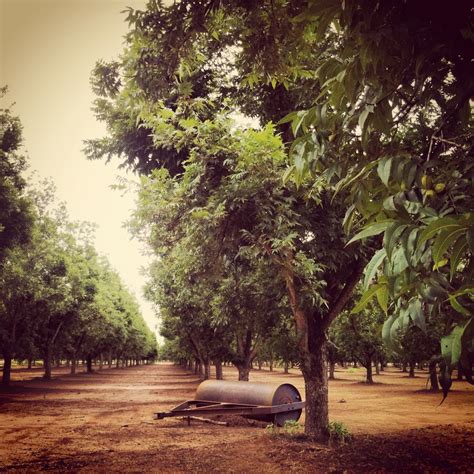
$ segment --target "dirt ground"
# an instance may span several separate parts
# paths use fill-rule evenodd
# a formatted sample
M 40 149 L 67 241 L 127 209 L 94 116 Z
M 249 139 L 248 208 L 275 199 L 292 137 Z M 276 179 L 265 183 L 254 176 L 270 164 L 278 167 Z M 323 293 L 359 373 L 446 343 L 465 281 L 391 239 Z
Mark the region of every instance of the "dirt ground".
M 426 391 L 426 373 L 418 373 L 412 380 L 395 368 L 375 377 L 376 384 L 370 386 L 363 383 L 363 369 L 341 369 L 336 372 L 337 380 L 330 382 L 330 419 L 344 423 L 353 435 L 353 440 L 343 445 L 324 446 L 299 439 L 290 439 L 282 435 L 271 436 L 261 423 L 240 422 L 228 427 L 192 422 L 190 427 L 184 420 L 169 418 L 156 422 L 152 415 L 158 411 L 166 411 L 187 399 L 192 399 L 199 381 L 195 376 L 170 363 L 121 369 L 104 369 L 91 374 L 79 373 L 71 377 L 65 369 L 56 369 L 53 381 L 42 381 L 40 369 L 18 369 L 14 371 L 12 387 L 0 392 L 0 472 L 72 471 L 77 472 L 246 472 L 375 472 L 474 472 L 474 387 L 464 382 L 455 382 L 447 400 L 439 407 L 441 396 Z M 294 384 L 303 393 L 303 379 L 296 370 L 285 376 L 281 371 L 271 372 L 267 370 L 251 372 L 251 380 Z M 236 379 L 236 372 L 231 368 L 224 368 L 225 379 Z

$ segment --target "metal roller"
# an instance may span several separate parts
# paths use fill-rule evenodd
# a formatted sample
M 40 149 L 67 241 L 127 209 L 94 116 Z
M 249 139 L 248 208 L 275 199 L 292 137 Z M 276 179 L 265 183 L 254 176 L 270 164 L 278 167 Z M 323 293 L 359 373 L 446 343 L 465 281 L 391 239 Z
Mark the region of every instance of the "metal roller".
M 300 417 L 305 404 L 302 400 L 298 390 L 292 384 L 279 384 L 238 381 L 207 380 L 201 383 L 197 389 L 195 399 L 184 402 L 168 412 L 161 412 L 156 414 L 158 420 L 168 417 L 203 415 L 233 414 L 263 421 L 271 422 L 278 426 L 283 426 L 286 421 L 297 421 Z
M 257 382 L 235 381 L 206 380 L 198 386 L 195 397 L 198 400 L 208 400 L 226 403 L 243 404 L 262 406 L 274 406 L 288 404 L 302 401 L 299 391 L 292 384 L 277 384 Z M 285 421 L 290 420 L 296 421 L 300 418 L 302 409 L 284 412 L 274 414 L 256 415 L 245 415 L 249 418 L 271 422 L 279 426 L 283 425 Z

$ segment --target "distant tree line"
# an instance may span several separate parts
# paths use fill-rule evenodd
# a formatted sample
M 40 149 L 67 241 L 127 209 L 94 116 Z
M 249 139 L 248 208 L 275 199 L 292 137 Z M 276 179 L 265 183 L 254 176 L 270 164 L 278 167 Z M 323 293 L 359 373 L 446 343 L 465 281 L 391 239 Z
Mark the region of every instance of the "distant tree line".
M 53 364 L 67 359 L 73 374 L 79 360 L 86 361 L 87 370 L 91 372 L 93 361 L 98 359 L 117 366 L 153 360 L 156 355 L 156 339 L 142 318 L 137 301 L 124 285 L 105 257 L 99 256 L 92 245 L 93 228 L 89 223 L 70 223 L 64 204 L 54 205 L 54 185 L 49 181 L 44 181 L 35 186 L 28 185 L 23 176 L 27 163 L 21 152 L 22 142 L 22 128 L 19 119 L 8 109 L 0 109 L 0 353 L 3 360 L 3 385 L 10 384 L 12 360 L 27 361 L 42 359 L 45 379 L 51 378 Z M 6 91 L 5 87 L 1 92 L 3 97 Z

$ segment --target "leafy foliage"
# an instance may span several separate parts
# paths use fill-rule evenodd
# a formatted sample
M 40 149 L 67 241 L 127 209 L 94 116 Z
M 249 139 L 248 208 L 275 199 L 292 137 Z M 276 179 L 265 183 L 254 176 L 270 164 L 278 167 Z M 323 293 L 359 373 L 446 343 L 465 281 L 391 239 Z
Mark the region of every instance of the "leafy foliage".
M 12 115 L 10 109 L 0 108 L 0 268 L 2 264 L 8 249 L 22 243 L 26 243 L 30 237 L 30 233 L 32 222 L 32 216 L 30 203 L 24 194 L 25 181 L 20 173 L 26 168 L 26 160 L 20 153 L 22 142 L 22 128 L 19 118 Z M 0 90 L 0 100 L 4 98 L 7 92 L 7 88 L 3 86 Z

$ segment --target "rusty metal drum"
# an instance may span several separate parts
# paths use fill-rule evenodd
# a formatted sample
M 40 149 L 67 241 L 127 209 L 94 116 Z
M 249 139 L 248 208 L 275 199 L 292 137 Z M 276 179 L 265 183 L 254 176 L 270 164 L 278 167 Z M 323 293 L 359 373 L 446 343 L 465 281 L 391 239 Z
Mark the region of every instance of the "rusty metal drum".
M 245 404 L 249 405 L 269 407 L 301 402 L 301 396 L 297 388 L 290 384 L 277 384 L 257 382 L 234 381 L 206 380 L 199 385 L 196 392 L 195 399 L 225 403 Z M 249 418 L 271 422 L 278 426 L 282 426 L 287 421 L 296 421 L 300 418 L 302 410 L 298 409 L 276 413 L 263 414 L 253 415 L 245 415 Z

